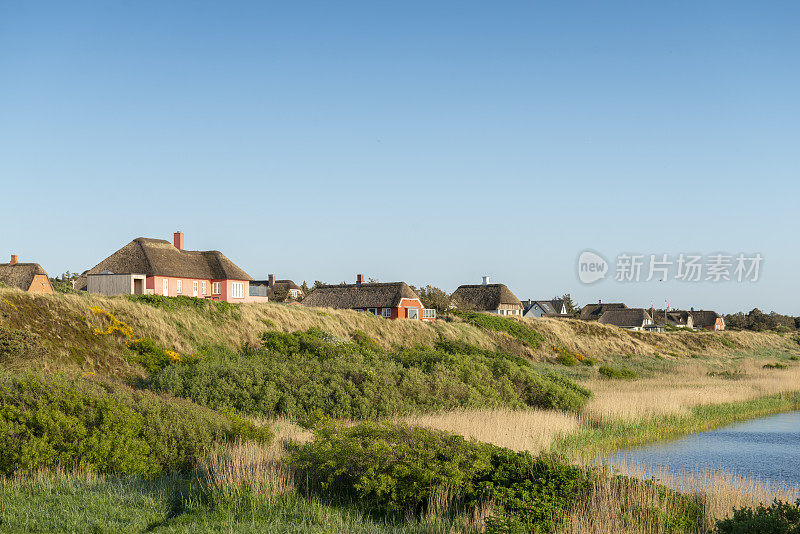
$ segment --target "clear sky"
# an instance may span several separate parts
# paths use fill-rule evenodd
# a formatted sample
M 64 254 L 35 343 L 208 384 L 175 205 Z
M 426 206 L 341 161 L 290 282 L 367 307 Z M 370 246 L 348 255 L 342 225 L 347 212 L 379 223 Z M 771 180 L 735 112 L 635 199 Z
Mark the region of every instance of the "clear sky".
M 478 283 L 485 273 L 507 284 L 521 298 L 545 298 L 570 291 L 578 302 L 623 300 L 631 306 L 670 305 L 732 311 L 754 307 L 800 315 L 798 230 L 800 218 L 800 3 L 794 2 L 251 2 L 71 2 L 3 2 L 0 6 L 0 259 L 16 252 L 22 261 L 39 261 L 51 274 L 88 269 L 136 236 L 171 238 L 175 229 L 185 231 L 187 249 L 219 249 L 257 279 L 271 273 L 296 280 L 351 281 L 358 272 L 380 280 L 437 285 L 451 291 L 461 283 Z M 580 284 L 575 259 L 583 249 L 596 250 L 613 262 L 620 252 L 663 254 L 761 253 L 764 258 L 758 283 L 660 282 Z

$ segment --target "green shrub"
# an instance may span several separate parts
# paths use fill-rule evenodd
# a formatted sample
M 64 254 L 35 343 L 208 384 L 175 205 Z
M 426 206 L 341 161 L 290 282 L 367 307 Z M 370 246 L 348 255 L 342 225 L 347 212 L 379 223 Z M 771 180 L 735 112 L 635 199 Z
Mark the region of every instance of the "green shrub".
M 717 521 L 715 531 L 719 534 L 745 534 L 758 533 L 781 534 L 800 534 L 800 499 L 793 504 L 776 500 L 768 508 L 761 503 L 755 510 L 749 507 L 745 507 L 734 510 L 733 516 Z
M 39 335 L 29 331 L 0 326 L 0 362 L 11 357 L 25 357 L 37 354 L 41 349 L 41 341 Z
M 765 369 L 786 369 L 788 365 L 778 362 L 774 362 L 776 363 L 768 363 L 762 366 Z
M 494 514 L 487 522 L 490 530 L 497 532 L 511 524 L 524 528 L 524 532 L 552 532 L 556 522 L 590 487 L 590 480 L 585 471 L 547 457 L 535 458 L 527 452 L 517 452 L 484 443 L 467 441 L 462 437 L 443 432 L 400 424 L 380 423 L 364 423 L 350 428 L 328 425 L 316 430 L 314 442 L 294 447 L 289 460 L 300 472 L 313 491 L 355 499 L 375 510 L 392 513 L 421 512 L 437 494 L 445 490 L 452 500 L 451 505 L 472 509 L 482 503 L 493 502 Z
M 556 362 L 566 366 L 577 366 L 579 363 L 578 359 L 574 356 L 570 354 L 566 353 L 559 353 L 555 358 Z
M 638 378 L 638 374 L 629 369 L 621 368 L 617 368 L 609 366 L 601 366 L 598 370 L 601 376 L 610 379 L 617 379 L 632 380 Z
M 316 328 L 303 332 L 284 333 L 271 331 L 263 334 L 261 346 L 239 354 L 204 354 L 200 362 L 193 365 L 170 365 L 153 374 L 147 383 L 151 388 L 187 398 L 213 408 L 228 406 L 245 413 L 303 419 L 316 410 L 332 417 L 358 419 L 417 412 L 425 412 L 462 407 L 500 407 L 520 408 L 532 406 L 578 412 L 589 398 L 590 392 L 561 375 L 538 373 L 527 360 L 519 357 L 481 349 L 456 342 L 442 341 L 432 348 L 385 350 L 366 336 L 354 334 L 355 342 L 330 336 Z
M 233 413 L 225 415 L 182 401 L 164 399 L 149 393 L 82 381 L 51 377 L 15 376 L 0 371 L 0 469 L 0 474 L 9 475 L 19 472 L 29 472 L 41 467 L 76 467 L 106 473 L 134 474 L 150 476 L 169 471 L 190 469 L 201 455 L 215 442 L 244 439 L 271 440 L 269 429 L 257 427 Z
M 186 296 L 179 296 L 169 297 L 161 295 L 149 295 L 127 295 L 127 298 L 135 302 L 141 303 L 165 310 L 174 311 L 186 308 L 205 312 L 213 316 L 219 316 L 223 315 L 235 318 L 240 317 L 240 312 L 236 306 L 227 302 Z
M 789 360 L 793 361 L 797 361 L 800 360 L 800 356 L 794 355 L 793 355 L 789 357 Z
M 544 340 L 543 336 L 538 332 L 518 320 L 485 313 L 475 312 L 465 312 L 453 311 L 452 313 L 462 318 L 468 322 L 482 328 L 506 333 L 536 349 L 540 342 Z

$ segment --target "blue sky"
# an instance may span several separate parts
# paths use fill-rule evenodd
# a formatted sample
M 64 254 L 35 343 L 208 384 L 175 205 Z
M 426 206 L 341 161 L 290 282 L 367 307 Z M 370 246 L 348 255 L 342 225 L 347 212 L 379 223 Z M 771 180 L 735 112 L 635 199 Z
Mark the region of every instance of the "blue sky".
M 300 281 L 349 281 L 359 272 L 381 280 L 437 285 L 449 290 L 487 274 L 508 284 L 520 298 L 544 298 L 570 291 L 580 304 L 603 298 L 646 307 L 652 302 L 732 311 L 756 307 L 799 315 L 797 233 L 800 166 L 800 4 L 788 2 L 594 2 L 578 3 L 394 2 L 296 3 L 238 2 L 29 2 L 0 4 L 0 184 L 4 196 L 0 253 L 39 262 L 52 274 L 89 268 L 136 236 L 170 238 L 176 229 L 184 230 L 188 249 L 219 249 L 258 279 L 271 272 Z M 764 260 L 758 283 L 617 283 L 611 279 L 586 287 L 576 277 L 576 257 L 588 247 L 612 260 L 620 253 L 762 253 Z

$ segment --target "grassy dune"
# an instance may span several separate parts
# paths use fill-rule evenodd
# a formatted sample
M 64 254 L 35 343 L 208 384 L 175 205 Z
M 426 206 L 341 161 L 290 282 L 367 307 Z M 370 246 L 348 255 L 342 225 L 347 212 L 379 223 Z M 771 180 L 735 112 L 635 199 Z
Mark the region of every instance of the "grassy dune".
M 281 304 L 228 305 L 194 300 L 110 298 L 92 295 L 36 296 L 0 287 L 0 368 L 9 375 L 51 377 L 108 389 L 110 399 L 134 388 L 147 387 L 164 367 L 176 376 L 184 364 L 210 374 L 217 367 L 228 369 L 255 357 L 270 365 L 293 356 L 292 337 L 271 336 L 283 348 L 264 352 L 263 333 L 323 332 L 317 364 L 337 376 L 347 395 L 327 390 L 326 402 L 357 402 L 401 388 L 369 378 L 375 369 L 392 369 L 394 380 L 416 384 L 414 391 L 422 401 L 380 416 L 519 451 L 559 453 L 580 466 L 595 465 L 606 451 L 709 429 L 744 419 L 800 408 L 800 344 L 795 336 L 748 332 L 702 332 L 636 333 L 578 320 L 510 319 L 499 328 L 490 321 L 475 321 L 466 316 L 445 316 L 433 324 L 385 320 L 368 314 Z M 278 437 L 269 445 L 225 439 L 204 445 L 193 468 L 147 479 L 66 468 L 12 474 L 0 479 L 0 530 L 16 531 L 299 532 L 480 532 L 492 508 L 453 509 L 454 495 L 438 492 L 422 513 L 395 517 L 378 516 L 343 496 L 310 494 L 286 459 L 287 445 L 312 440 L 311 432 L 299 426 L 325 417 L 325 413 L 295 405 L 296 420 L 250 416 L 256 427 L 270 427 Z M 623 482 L 610 474 L 593 478 L 592 489 L 558 526 L 556 532 L 683 532 L 665 527 L 664 518 L 683 514 L 661 486 Z M 706 527 L 738 505 L 798 497 L 797 488 L 778 488 L 729 473 L 698 473 L 677 481 L 660 472 L 664 482 L 703 503 Z M 553 373 L 566 389 L 571 378 L 593 394 L 563 412 L 524 402 L 521 387 Z M 193 373 L 182 373 L 181 388 L 164 388 L 227 413 L 226 396 L 196 395 Z M 205 414 L 209 408 L 150 391 L 148 395 Z M 282 386 L 310 390 L 299 358 L 293 373 L 301 383 Z M 644 479 L 653 474 L 630 465 L 624 471 Z M 231 381 L 232 388 L 266 387 L 255 382 Z M 608 379 L 597 370 L 603 366 L 620 372 L 607 374 L 630 379 Z M 437 413 L 423 407 L 458 406 Z M 333 366 L 324 358 L 338 358 L 347 365 Z M 205 374 L 203 381 L 213 384 L 217 376 Z M 487 374 L 475 383 L 474 369 Z M 491 389 L 502 382 L 505 389 L 497 394 Z M 0 424 L 9 416 L 0 406 Z M 339 413 L 368 413 L 351 409 Z

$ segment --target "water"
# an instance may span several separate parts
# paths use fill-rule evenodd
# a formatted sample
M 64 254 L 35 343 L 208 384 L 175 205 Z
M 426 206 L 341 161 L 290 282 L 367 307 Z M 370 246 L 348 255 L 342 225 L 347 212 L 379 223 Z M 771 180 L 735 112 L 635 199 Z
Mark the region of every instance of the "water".
M 737 474 L 781 485 L 786 484 L 793 486 L 800 483 L 800 411 L 758 419 L 711 431 L 699 433 L 674 441 L 619 451 L 608 458 L 612 465 L 637 464 L 644 466 L 648 472 L 665 471 L 679 477 L 684 473 L 695 471 L 733 471 Z

